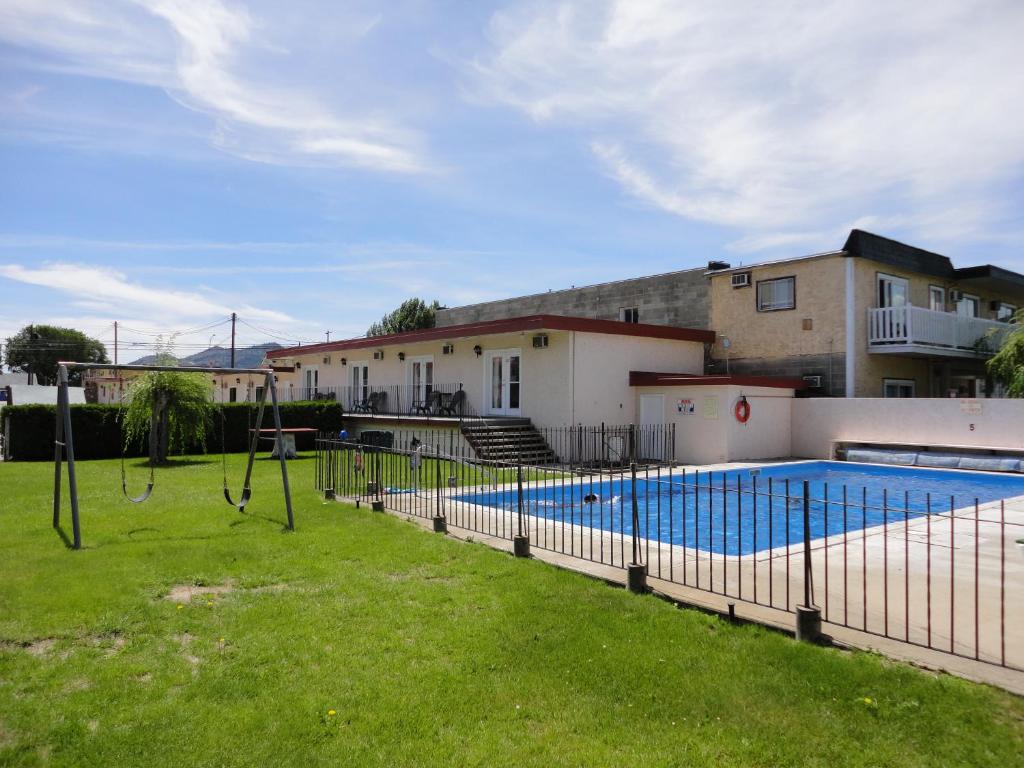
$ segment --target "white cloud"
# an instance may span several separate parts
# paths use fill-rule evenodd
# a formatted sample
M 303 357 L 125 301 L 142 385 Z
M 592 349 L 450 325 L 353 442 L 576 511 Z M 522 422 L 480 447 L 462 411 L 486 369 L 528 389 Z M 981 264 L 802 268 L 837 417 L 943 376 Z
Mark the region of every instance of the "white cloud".
M 234 308 L 199 293 L 148 287 L 128 280 L 124 274 L 111 268 L 73 264 L 47 264 L 40 267 L 30 268 L 15 264 L 0 265 L 0 277 L 26 284 L 48 288 L 69 296 L 73 305 L 92 311 L 116 307 L 120 311 L 144 317 L 161 317 L 172 327 L 176 322 L 208 320 L 229 315 Z M 259 321 L 280 323 L 293 321 L 291 317 L 281 312 L 243 305 L 237 310 Z
M 1024 100 L 1019 99 L 1024 86 L 1024 5 L 1014 0 L 950 2 L 793 2 L 681 3 L 674 0 L 607 0 L 597 3 L 527 2 L 493 15 L 489 33 L 494 48 L 472 65 L 478 95 L 519 108 L 535 120 L 568 124 L 585 137 L 602 168 L 634 198 L 684 217 L 737 228 L 750 236 L 740 247 L 794 243 L 814 228 L 831 230 L 861 217 L 885 214 L 918 231 L 943 218 L 951 236 L 977 236 L 996 221 L 1018 215 L 1005 200 L 1005 185 L 1020 177 L 1024 160 Z
M 56 0 L 44 3 L 27 0 L 5 0 L 0 7 L 0 38 L 28 50 L 29 65 L 42 69 L 127 82 L 162 88 L 181 104 L 213 119 L 208 141 L 220 149 L 256 161 L 288 165 L 343 165 L 389 172 L 417 173 L 429 170 L 418 135 L 379 114 L 380 104 L 361 109 L 345 99 L 344 115 L 330 105 L 328 96 L 317 93 L 301 70 L 288 72 L 289 49 L 276 44 L 273 37 L 289 25 L 278 18 L 262 20 L 239 5 L 221 0 Z M 373 29 L 379 17 L 346 10 L 332 12 L 332 20 L 349 28 L 341 43 L 352 44 Z

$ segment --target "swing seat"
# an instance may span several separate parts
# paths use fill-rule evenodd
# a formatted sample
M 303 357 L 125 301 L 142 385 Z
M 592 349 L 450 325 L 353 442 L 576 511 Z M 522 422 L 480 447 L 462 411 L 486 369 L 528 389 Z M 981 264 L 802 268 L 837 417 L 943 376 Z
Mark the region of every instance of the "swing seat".
M 122 484 L 122 490 L 125 497 L 130 503 L 137 504 L 146 501 L 152 493 L 154 486 L 153 482 L 148 482 L 144 491 L 140 496 L 134 497 L 130 496 L 127 489 L 127 483 L 123 481 Z
M 224 496 L 228 504 L 239 509 L 239 511 L 244 511 L 251 498 L 251 488 L 244 488 L 239 502 L 237 503 L 233 500 L 229 489 L 225 486 L 223 489 Z

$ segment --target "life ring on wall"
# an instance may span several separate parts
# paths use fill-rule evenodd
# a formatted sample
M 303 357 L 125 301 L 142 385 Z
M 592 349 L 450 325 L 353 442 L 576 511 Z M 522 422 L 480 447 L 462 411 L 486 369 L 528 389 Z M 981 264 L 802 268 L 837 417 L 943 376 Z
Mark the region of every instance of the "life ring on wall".
M 751 413 L 751 407 L 745 396 L 741 396 L 740 400 L 736 404 L 734 408 L 734 416 L 739 423 L 744 424 L 749 420 Z

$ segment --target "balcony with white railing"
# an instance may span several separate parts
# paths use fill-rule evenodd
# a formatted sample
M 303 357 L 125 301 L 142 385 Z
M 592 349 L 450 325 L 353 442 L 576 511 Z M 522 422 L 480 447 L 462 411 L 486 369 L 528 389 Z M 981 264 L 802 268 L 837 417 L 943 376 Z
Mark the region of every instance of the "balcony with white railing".
M 990 357 L 999 349 L 1012 326 L 1008 323 L 938 311 L 912 306 L 883 307 L 868 309 L 868 350 L 872 353 L 885 353 L 915 356 Z

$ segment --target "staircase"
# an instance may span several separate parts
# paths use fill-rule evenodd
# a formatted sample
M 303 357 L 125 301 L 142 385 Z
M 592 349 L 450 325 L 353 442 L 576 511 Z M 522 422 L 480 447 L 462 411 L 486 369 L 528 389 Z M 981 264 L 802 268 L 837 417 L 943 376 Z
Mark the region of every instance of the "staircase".
M 557 463 L 557 457 L 544 438 L 528 418 L 505 418 L 498 420 L 462 422 L 461 432 L 481 460 L 515 463 L 520 462 L 525 465 L 540 465 Z

